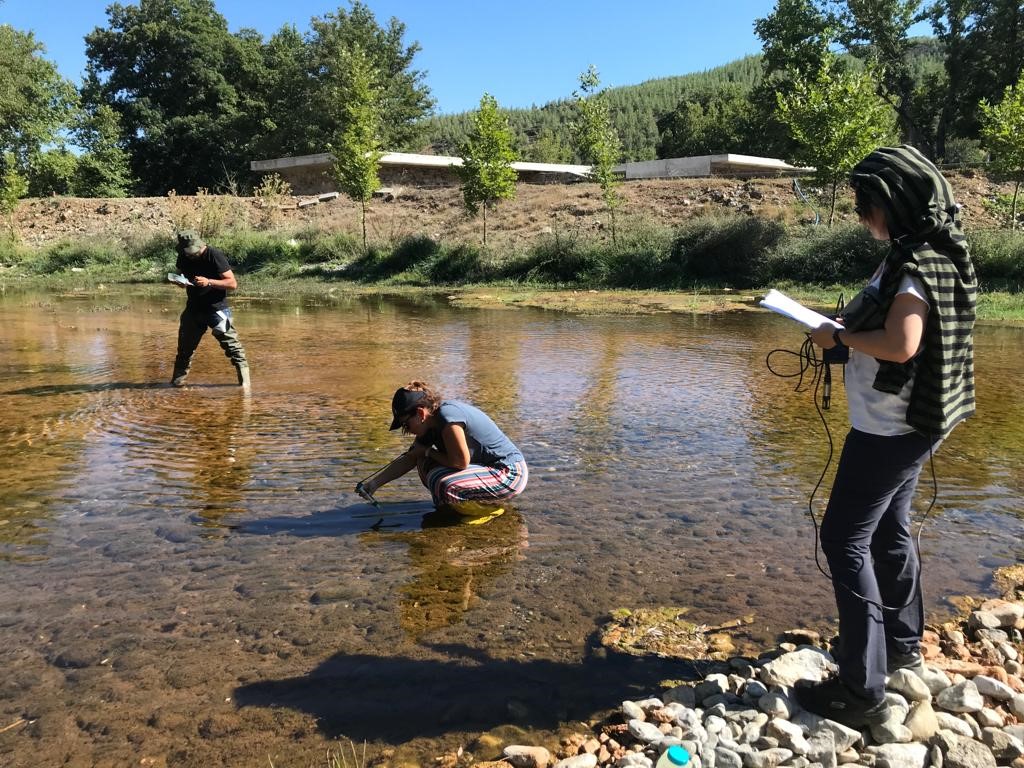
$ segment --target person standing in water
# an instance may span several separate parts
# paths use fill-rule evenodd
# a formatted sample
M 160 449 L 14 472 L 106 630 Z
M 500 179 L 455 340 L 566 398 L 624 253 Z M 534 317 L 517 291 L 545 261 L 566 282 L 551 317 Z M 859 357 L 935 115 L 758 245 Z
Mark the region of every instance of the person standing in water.
M 210 329 L 236 370 L 238 384 L 246 388 L 250 387 L 250 372 L 245 352 L 234 326 L 232 314 L 227 301 L 227 292 L 237 289 L 237 281 L 224 252 L 206 244 L 195 231 L 185 230 L 177 233 L 177 256 L 176 268 L 192 285 L 183 286 L 187 294 L 186 305 L 179 319 L 178 342 L 171 383 L 175 387 L 184 387 L 194 353 L 205 332 Z
M 522 493 L 528 483 L 528 467 L 522 453 L 485 412 L 470 404 L 455 400 L 445 400 L 429 385 L 421 381 L 413 381 L 396 391 L 393 397 L 391 430 L 399 429 L 416 437 L 410 448 L 372 476 L 355 487 L 358 494 L 370 499 L 377 489 L 415 469 L 425 487 L 429 489 L 435 506 L 468 515 L 485 514 L 500 507 L 501 503 Z

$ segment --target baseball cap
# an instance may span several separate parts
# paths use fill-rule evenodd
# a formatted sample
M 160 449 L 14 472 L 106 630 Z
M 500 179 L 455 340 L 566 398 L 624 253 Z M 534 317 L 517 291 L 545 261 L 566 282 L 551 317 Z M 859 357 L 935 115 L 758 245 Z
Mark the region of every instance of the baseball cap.
M 426 394 L 422 391 L 399 388 L 395 393 L 392 400 L 392 406 L 393 420 L 388 430 L 394 430 L 400 427 L 402 417 L 411 411 L 422 401 L 426 398 Z
M 200 253 L 206 245 L 197 232 L 193 230 L 182 230 L 177 233 L 177 250 L 182 253 L 189 256 L 194 256 Z

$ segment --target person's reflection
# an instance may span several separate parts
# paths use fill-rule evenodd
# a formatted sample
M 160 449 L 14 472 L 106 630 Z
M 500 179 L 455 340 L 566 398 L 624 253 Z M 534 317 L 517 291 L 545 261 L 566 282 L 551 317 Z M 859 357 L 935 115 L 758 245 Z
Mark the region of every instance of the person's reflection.
M 400 624 L 415 642 L 431 631 L 454 625 L 473 605 L 482 590 L 510 572 L 514 563 L 523 557 L 521 551 L 528 546 L 526 526 L 520 514 L 512 509 L 482 524 L 466 524 L 465 519 L 451 513 L 433 512 L 423 518 L 423 530 L 374 534 L 379 540 L 408 542 L 410 564 L 415 574 L 411 581 L 402 587 L 400 601 Z
M 245 391 L 232 392 L 233 397 L 226 397 L 221 407 L 209 409 L 196 426 L 189 443 L 189 466 L 195 476 L 187 492 L 187 498 L 194 506 L 197 523 L 203 527 L 214 528 L 232 527 L 227 516 L 244 511 L 242 499 L 251 480 L 255 449 L 251 432 L 248 428 L 251 414 L 251 397 Z

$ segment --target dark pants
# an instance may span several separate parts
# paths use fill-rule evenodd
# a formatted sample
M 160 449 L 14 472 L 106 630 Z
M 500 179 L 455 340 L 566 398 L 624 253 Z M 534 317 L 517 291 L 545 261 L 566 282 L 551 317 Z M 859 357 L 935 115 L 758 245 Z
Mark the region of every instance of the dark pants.
M 186 306 L 180 317 L 179 324 L 177 353 L 174 365 L 174 375 L 177 376 L 188 372 L 193 354 L 208 328 L 220 344 L 225 354 L 236 368 L 248 368 L 246 356 L 233 323 L 230 309 L 219 310 L 209 309 L 196 310 Z
M 917 649 L 923 630 L 923 609 L 918 572 L 918 560 L 911 531 L 910 510 L 921 469 L 939 443 L 917 432 L 891 437 L 877 436 L 851 429 L 846 439 L 821 529 L 821 543 L 831 571 L 840 621 L 838 648 L 835 654 L 842 680 L 858 695 L 877 703 L 883 698 L 887 653 L 907 653 Z M 884 610 L 857 595 L 887 606 L 907 606 L 893 610 Z

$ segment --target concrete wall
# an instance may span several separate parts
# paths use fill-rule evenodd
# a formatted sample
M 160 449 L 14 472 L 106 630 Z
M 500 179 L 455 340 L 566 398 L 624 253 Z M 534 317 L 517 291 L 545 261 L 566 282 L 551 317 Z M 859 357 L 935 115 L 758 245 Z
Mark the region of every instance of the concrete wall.
M 675 158 L 626 163 L 621 166 L 626 179 L 688 177 L 711 176 L 711 156 L 701 156 L 703 157 Z

